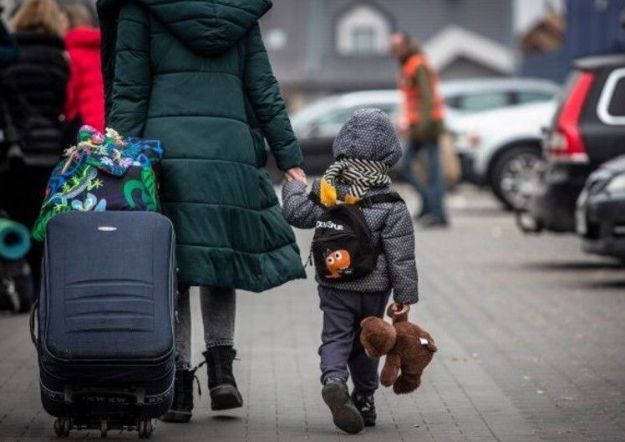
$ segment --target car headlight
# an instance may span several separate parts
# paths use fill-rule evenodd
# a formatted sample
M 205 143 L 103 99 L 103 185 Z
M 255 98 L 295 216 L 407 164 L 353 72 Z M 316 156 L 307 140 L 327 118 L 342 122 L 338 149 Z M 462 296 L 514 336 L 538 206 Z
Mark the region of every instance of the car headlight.
M 620 173 L 622 174 L 617 175 L 610 180 L 606 187 L 606 190 L 611 193 L 625 192 L 625 173 Z

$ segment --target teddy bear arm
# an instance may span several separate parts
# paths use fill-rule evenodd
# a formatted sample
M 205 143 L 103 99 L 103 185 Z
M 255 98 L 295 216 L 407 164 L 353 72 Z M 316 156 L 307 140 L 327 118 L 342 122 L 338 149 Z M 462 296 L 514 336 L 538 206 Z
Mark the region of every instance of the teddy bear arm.
M 399 354 L 395 352 L 390 352 L 386 357 L 384 365 L 381 372 L 380 379 L 380 383 L 384 386 L 388 387 L 394 384 L 398 377 L 401 364 L 401 359 Z

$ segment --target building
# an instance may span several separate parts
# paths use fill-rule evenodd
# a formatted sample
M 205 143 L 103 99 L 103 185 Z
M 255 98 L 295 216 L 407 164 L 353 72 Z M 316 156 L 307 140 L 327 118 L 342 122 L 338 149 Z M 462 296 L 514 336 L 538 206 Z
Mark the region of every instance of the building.
M 547 78 L 559 82 L 563 81 L 570 69 L 571 63 L 576 58 L 586 56 L 625 52 L 625 0 L 565 0 L 559 12 L 562 24 L 562 29 L 554 29 L 552 13 L 548 12 L 536 21 L 521 38 L 522 43 L 529 40 L 536 41 L 538 36 L 544 37 L 549 31 L 552 39 L 561 38 L 561 44 L 553 46 L 545 45 L 541 47 L 535 46 L 534 51 L 525 51 L 520 64 L 520 71 L 521 75 Z
M 387 53 L 391 33 L 397 29 L 408 32 L 422 42 L 425 51 L 443 79 L 478 77 L 496 77 L 509 75 L 515 72 L 515 45 L 512 28 L 513 0 L 274 0 L 274 7 L 262 20 L 262 29 L 273 66 L 285 94 L 296 102 L 324 94 L 365 89 L 394 87 L 397 66 Z

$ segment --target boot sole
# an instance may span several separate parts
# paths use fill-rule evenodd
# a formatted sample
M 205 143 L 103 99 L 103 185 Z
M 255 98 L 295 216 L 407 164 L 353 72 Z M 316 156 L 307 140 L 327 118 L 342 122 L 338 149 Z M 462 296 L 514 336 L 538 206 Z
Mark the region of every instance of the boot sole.
M 188 423 L 192 417 L 192 413 L 184 411 L 170 410 L 163 415 L 160 419 L 161 421 L 169 423 Z
M 359 411 L 351 401 L 348 394 L 337 384 L 328 384 L 323 387 L 322 394 L 323 399 L 330 409 L 333 417 L 334 424 L 343 431 L 352 434 L 360 433 L 364 427 L 363 419 Z
M 228 384 L 224 384 L 213 388 L 210 390 L 211 402 L 211 406 L 212 410 L 224 410 L 238 408 L 242 407 L 243 401 L 241 394 L 235 386 Z

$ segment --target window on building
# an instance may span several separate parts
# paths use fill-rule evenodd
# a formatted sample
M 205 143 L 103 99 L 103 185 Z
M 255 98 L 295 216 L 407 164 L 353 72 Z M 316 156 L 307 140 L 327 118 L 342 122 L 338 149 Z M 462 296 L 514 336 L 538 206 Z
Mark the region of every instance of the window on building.
M 357 5 L 350 9 L 341 16 L 337 23 L 336 36 L 336 47 L 339 54 L 346 56 L 377 56 L 386 54 L 389 43 L 392 27 L 388 19 L 385 14 L 376 8 L 370 5 Z

